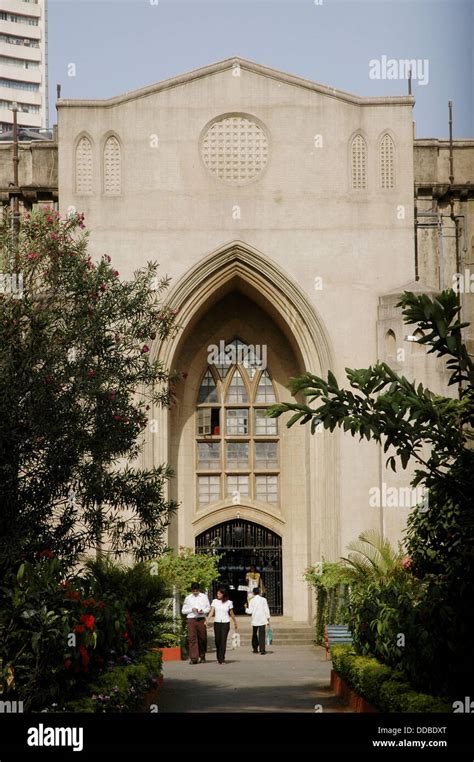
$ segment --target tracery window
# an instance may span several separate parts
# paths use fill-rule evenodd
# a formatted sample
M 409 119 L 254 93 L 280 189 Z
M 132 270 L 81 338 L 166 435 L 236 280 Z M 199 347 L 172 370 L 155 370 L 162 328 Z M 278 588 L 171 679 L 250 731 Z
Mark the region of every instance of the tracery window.
M 279 501 L 279 453 L 278 420 L 265 416 L 266 407 L 277 401 L 274 385 L 268 369 L 263 367 L 262 359 L 254 347 L 238 339 L 226 344 L 228 352 L 217 361 L 209 365 L 202 378 L 197 397 L 196 418 L 196 454 L 197 498 L 199 508 L 230 497 L 237 505 L 244 497 L 276 505 Z

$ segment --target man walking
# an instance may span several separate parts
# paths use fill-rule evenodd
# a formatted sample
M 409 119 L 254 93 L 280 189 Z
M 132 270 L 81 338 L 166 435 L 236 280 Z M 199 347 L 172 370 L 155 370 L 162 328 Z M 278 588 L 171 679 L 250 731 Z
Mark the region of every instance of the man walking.
M 196 582 L 191 584 L 191 593 L 186 597 L 182 607 L 182 613 L 187 616 L 187 624 L 190 664 L 197 664 L 199 660 L 202 664 L 205 660 L 207 645 L 206 615 L 211 609 L 208 597 L 205 593 L 200 592 L 200 585 Z
M 270 621 L 270 613 L 267 600 L 261 596 L 259 588 L 254 588 L 253 593 L 253 597 L 250 601 L 248 606 L 245 610 L 247 614 L 251 614 L 252 634 L 252 645 L 253 653 L 258 653 L 260 648 L 260 654 L 265 656 L 266 650 L 266 626 Z

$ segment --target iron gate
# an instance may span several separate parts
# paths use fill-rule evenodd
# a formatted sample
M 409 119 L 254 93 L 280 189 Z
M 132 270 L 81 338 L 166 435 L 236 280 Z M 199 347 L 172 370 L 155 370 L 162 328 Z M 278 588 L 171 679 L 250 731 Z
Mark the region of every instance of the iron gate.
M 235 519 L 215 526 L 197 536 L 195 543 L 197 553 L 220 555 L 219 568 L 219 580 L 214 582 L 212 593 L 214 597 L 219 583 L 229 586 L 236 614 L 244 613 L 246 594 L 241 588 L 246 584 L 245 575 L 254 565 L 260 574 L 264 585 L 266 598 L 272 615 L 283 615 L 282 576 L 282 550 L 281 537 L 261 525 L 239 519 Z

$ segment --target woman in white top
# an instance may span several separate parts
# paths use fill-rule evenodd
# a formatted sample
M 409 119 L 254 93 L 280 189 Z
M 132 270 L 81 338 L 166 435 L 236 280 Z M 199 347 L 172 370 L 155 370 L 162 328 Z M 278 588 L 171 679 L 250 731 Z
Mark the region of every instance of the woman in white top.
M 227 587 L 220 586 L 217 591 L 217 596 L 212 602 L 210 611 L 206 619 L 206 624 L 209 624 L 210 619 L 214 616 L 214 630 L 218 664 L 225 664 L 225 659 L 226 645 L 230 627 L 230 618 L 233 622 L 235 631 L 237 631 L 237 623 L 233 608 L 233 602 L 229 600 Z

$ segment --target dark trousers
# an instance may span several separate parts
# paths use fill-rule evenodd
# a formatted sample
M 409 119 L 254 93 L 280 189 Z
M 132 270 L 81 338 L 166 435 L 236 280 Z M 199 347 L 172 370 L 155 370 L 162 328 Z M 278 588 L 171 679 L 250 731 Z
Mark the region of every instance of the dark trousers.
M 194 618 L 187 618 L 189 655 L 190 659 L 194 661 L 205 656 L 207 648 L 207 633 L 205 620 L 197 620 Z
M 215 640 L 217 655 L 217 659 L 220 663 L 224 662 L 225 658 L 227 640 L 230 628 L 230 623 L 222 623 L 214 622 L 214 628 Z
M 265 653 L 266 649 L 266 628 L 265 624 L 260 626 L 253 626 L 252 628 L 253 632 L 252 637 L 252 647 L 254 651 L 257 651 L 259 647 L 261 653 Z

